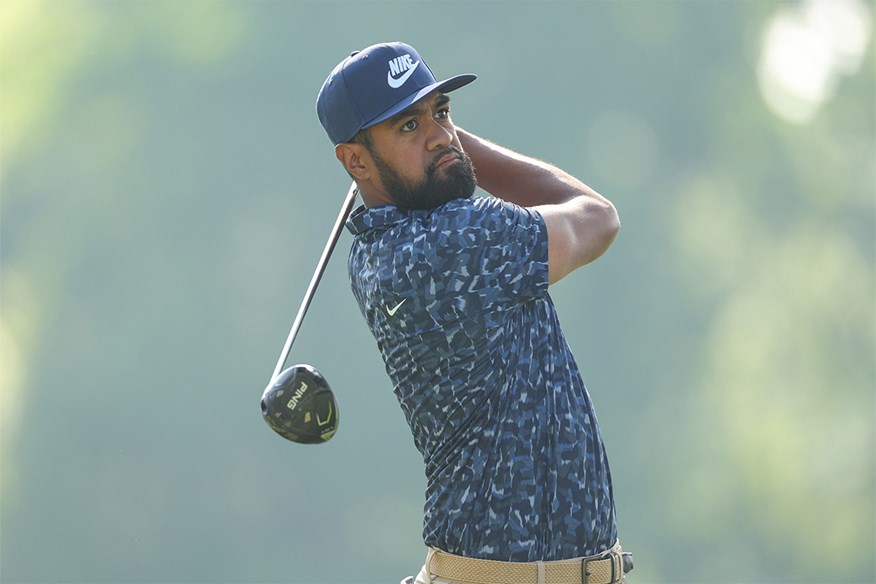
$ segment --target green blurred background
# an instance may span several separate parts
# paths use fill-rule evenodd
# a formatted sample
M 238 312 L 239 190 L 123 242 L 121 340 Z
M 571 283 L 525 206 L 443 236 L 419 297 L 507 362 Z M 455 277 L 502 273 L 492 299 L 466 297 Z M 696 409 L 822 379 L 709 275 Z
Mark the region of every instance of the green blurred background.
M 422 564 L 421 515 L 425 482 L 422 466 L 372 340 L 350 292 L 344 261 L 351 237 L 345 231 L 289 360 L 317 365 L 341 400 L 341 428 L 331 443 L 317 447 L 296 446 L 277 437 L 261 420 L 258 404 L 349 182 L 315 116 L 315 96 L 328 71 L 351 51 L 382 40 L 403 40 L 417 47 L 439 77 L 475 71 L 481 78 L 453 96 L 455 123 L 494 141 L 555 163 L 591 184 L 617 205 L 624 227 L 610 252 L 552 289 L 565 329 L 597 408 L 612 465 L 622 541 L 638 560 L 633 582 L 874 582 L 875 269 L 874 2 L 847 0 L 683 2 L 356 2 L 4 0 L 0 7 L 2 175 L 2 369 L 2 526 L 0 578 L 4 582 L 194 582 L 394 583 Z

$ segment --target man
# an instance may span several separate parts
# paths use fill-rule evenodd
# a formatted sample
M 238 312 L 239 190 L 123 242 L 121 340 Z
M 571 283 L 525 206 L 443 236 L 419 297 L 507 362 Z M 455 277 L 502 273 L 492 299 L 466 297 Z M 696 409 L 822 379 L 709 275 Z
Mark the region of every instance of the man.
M 609 467 L 593 407 L 561 329 L 547 287 L 605 253 L 620 227 L 615 209 L 608 200 L 557 167 L 502 148 L 458 127 L 451 121 L 449 93 L 475 80 L 475 74 L 459 75 L 439 83 L 415 49 L 401 42 L 369 46 L 343 60 L 326 79 L 317 98 L 318 117 L 334 145 L 337 158 L 356 183 L 365 205 L 353 211 L 346 225 L 355 237 L 348 261 L 352 289 L 376 342 L 426 468 L 427 484 L 424 524 L 427 559 L 415 583 L 619 583 L 632 558 L 620 551 Z M 477 184 L 493 197 L 472 197 Z

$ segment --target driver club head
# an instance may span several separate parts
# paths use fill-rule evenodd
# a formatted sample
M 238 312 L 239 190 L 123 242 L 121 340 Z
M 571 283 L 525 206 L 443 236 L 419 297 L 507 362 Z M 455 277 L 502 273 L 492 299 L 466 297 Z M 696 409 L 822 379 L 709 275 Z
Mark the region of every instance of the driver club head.
M 294 442 L 304 444 L 319 444 L 328 441 L 336 432 L 339 420 L 337 403 L 333 393 L 324 377 L 312 365 L 298 364 L 284 370 L 274 378 L 264 392 L 261 401 L 261 409 L 263 417 L 270 427 L 283 437 Z

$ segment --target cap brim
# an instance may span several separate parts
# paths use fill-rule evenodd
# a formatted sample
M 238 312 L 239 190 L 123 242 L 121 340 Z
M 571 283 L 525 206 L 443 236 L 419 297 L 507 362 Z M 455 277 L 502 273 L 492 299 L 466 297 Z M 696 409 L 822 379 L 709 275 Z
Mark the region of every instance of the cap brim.
M 372 120 L 365 123 L 361 128 L 364 129 L 374 126 L 396 115 L 435 91 L 440 91 L 444 93 L 448 93 L 464 86 L 477 79 L 477 75 L 473 74 L 461 74 L 427 86 L 407 96 L 382 113 Z

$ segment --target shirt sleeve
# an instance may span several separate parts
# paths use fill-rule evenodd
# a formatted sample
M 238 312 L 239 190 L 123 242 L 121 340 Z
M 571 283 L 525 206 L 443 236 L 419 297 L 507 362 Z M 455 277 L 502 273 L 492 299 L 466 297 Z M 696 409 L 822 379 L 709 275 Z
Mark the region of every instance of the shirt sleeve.
M 542 217 L 536 211 L 490 197 L 468 199 L 451 202 L 434 215 L 430 233 L 437 240 L 425 248 L 432 250 L 431 264 L 434 270 L 432 276 L 441 282 L 445 298 L 454 304 L 457 311 L 470 312 L 474 311 L 503 312 L 547 293 L 548 283 L 548 257 L 547 230 Z

